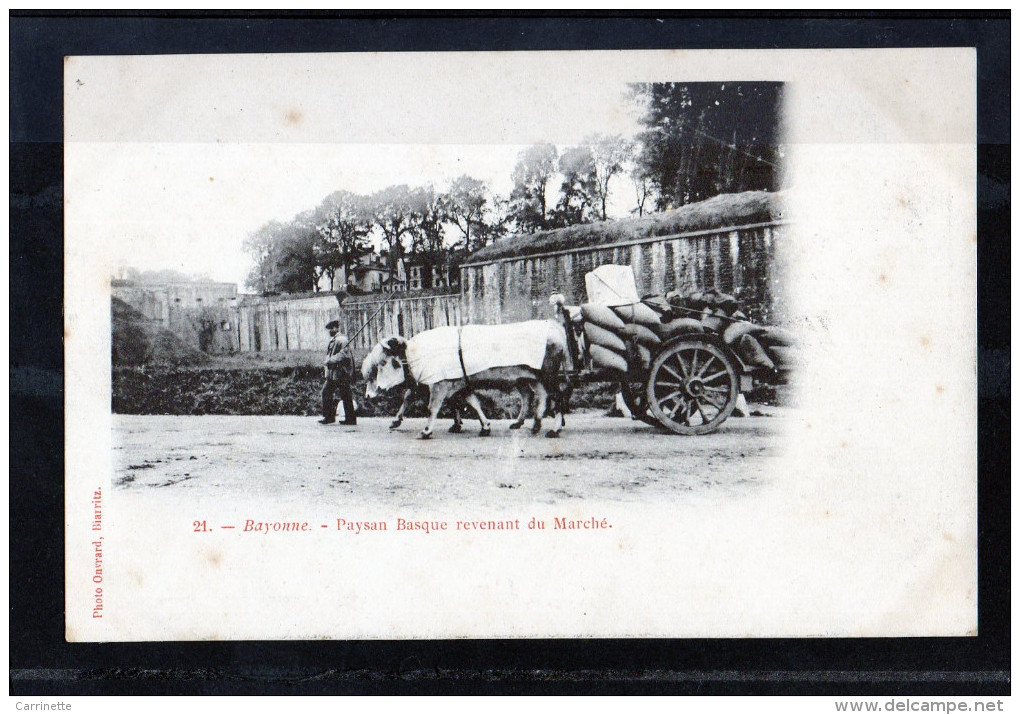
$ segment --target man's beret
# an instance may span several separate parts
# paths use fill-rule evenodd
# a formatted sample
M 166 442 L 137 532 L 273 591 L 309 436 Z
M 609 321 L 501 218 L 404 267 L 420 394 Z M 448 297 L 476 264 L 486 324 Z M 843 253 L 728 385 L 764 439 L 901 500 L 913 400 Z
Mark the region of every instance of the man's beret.
M 327 330 L 334 329 L 339 329 L 340 325 L 339 326 L 339 321 L 335 320 L 328 322 L 325 327 Z

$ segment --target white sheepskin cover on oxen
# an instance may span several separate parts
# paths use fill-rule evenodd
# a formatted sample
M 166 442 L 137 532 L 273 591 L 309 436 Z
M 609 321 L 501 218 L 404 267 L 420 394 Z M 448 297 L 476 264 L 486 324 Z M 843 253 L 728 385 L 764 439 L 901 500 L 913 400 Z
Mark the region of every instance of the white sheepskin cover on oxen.
M 550 323 L 546 321 L 530 321 L 526 322 L 501 325 L 468 325 L 460 327 L 443 327 L 417 334 L 407 342 L 407 363 L 412 376 L 419 384 L 430 385 L 445 380 L 462 378 L 465 373 L 470 376 L 492 368 L 522 365 L 540 370 L 544 359 L 547 340 L 550 334 Z M 463 370 L 458 355 L 458 331 L 461 332 L 460 342 L 464 363 Z

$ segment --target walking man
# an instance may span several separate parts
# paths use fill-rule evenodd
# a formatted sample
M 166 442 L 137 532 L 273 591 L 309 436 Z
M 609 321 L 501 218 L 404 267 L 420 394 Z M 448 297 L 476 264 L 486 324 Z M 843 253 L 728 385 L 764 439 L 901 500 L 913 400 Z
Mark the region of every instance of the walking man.
M 342 425 L 356 425 L 356 419 L 351 388 L 351 383 L 354 376 L 354 363 L 353 356 L 347 347 L 347 338 L 339 333 L 339 322 L 335 320 L 327 323 L 326 327 L 331 337 L 328 345 L 324 367 L 324 375 L 325 379 L 321 394 L 322 402 L 322 418 L 319 423 L 325 425 L 336 422 L 337 396 L 338 392 L 344 404 L 344 418 Z

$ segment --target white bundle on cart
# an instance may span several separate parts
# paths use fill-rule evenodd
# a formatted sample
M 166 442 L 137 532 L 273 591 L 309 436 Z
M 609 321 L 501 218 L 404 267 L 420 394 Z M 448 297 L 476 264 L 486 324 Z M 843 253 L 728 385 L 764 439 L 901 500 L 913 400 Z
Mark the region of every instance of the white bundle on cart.
M 656 296 L 638 300 L 632 269 L 628 266 L 604 265 L 586 275 L 586 285 L 590 302 L 580 306 L 585 343 L 593 368 L 623 376 L 631 365 L 649 366 L 653 351 L 665 341 L 690 333 L 719 334 L 747 366 L 782 370 L 791 363 L 792 336 L 785 330 L 759 325 L 748 320 L 733 296 L 716 291 L 696 292 L 686 295 L 673 292 L 664 297 Z

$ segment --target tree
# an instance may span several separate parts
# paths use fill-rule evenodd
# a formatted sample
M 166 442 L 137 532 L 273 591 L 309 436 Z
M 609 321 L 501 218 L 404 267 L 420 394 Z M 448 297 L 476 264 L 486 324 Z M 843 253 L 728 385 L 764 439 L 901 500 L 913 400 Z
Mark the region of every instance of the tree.
M 435 256 L 443 250 L 445 241 L 444 226 L 447 220 L 446 202 L 443 196 L 437 194 L 432 186 L 413 190 L 411 202 L 412 209 L 408 232 L 411 238 L 410 254 L 416 256 Z
M 447 220 L 454 224 L 462 235 L 462 247 L 469 252 L 482 245 L 486 234 L 485 216 L 488 203 L 488 195 L 486 183 L 463 174 L 453 182 L 444 197 Z
M 320 238 L 316 245 L 316 253 L 322 272 L 330 279 L 330 290 L 335 290 L 335 274 L 342 269 L 345 279 L 349 281 L 353 270 L 362 256 L 371 251 L 367 238 L 371 230 L 372 218 L 368 210 L 366 198 L 347 191 L 338 191 L 327 196 L 315 211 L 315 225 Z
M 705 199 L 720 193 L 753 190 L 777 190 L 779 178 L 778 116 L 781 99 L 782 83 L 751 82 L 747 83 L 661 83 L 633 85 L 632 92 L 644 101 L 646 111 L 641 120 L 646 129 L 639 134 L 641 148 L 637 161 L 655 191 L 657 208 L 663 209 Z
M 310 267 L 312 282 L 310 289 L 317 292 L 320 288 L 321 278 L 328 274 L 331 279 L 337 269 L 335 262 L 328 247 L 324 246 L 318 224 L 315 210 L 307 210 L 298 214 L 289 225 L 291 234 L 288 244 L 288 260 L 293 263 L 293 271 L 302 272 Z M 297 290 L 309 290 L 308 287 Z
M 484 219 L 478 226 L 478 238 L 476 242 L 476 248 L 484 247 L 508 234 L 514 222 L 513 205 L 510 199 L 494 195 L 486 209 Z
M 585 139 L 585 146 L 590 150 L 592 169 L 590 200 L 597 212 L 600 220 L 607 220 L 607 202 L 610 181 L 614 176 L 623 172 L 626 163 L 633 153 L 635 145 L 621 135 L 604 135 L 596 134 Z
M 445 233 L 444 226 L 447 221 L 447 210 L 445 197 L 436 193 L 432 185 L 412 191 L 412 204 L 413 210 L 411 218 L 409 232 L 411 239 L 410 256 L 422 269 L 423 287 L 432 288 L 433 268 L 441 267 L 448 263 L 448 252 L 445 246 Z
M 555 171 L 557 155 L 556 147 L 551 144 L 535 144 L 521 152 L 512 174 L 514 185 L 511 196 L 513 218 L 520 231 L 527 233 L 546 228 L 548 224 L 546 192 L 547 184 Z
M 278 237 L 282 234 L 283 226 L 279 222 L 270 221 L 245 238 L 243 245 L 244 249 L 252 258 L 252 266 L 246 280 L 247 287 L 259 293 L 265 293 L 274 291 L 278 272 L 276 261 L 278 250 Z
M 552 225 L 562 226 L 607 219 L 607 203 L 611 179 L 622 171 L 633 150 L 633 144 L 621 135 L 603 135 L 597 134 L 586 137 L 581 145 L 566 149 L 559 159 L 559 171 L 563 178 L 560 190 L 560 198 L 551 221 Z
M 652 182 L 645 169 L 640 164 L 636 164 L 631 167 L 630 176 L 635 193 L 635 197 L 636 207 L 632 209 L 632 213 L 637 213 L 639 217 L 643 215 L 646 209 L 646 203 L 654 196 L 654 190 Z
M 386 249 L 388 267 L 391 277 L 396 275 L 397 262 L 404 253 L 403 237 L 410 229 L 415 206 L 413 202 L 415 198 L 407 185 L 396 185 L 380 190 L 368 198 L 368 210 L 375 226 L 381 230 Z
M 246 282 L 249 288 L 261 293 L 276 292 L 298 292 L 314 290 L 320 275 L 315 250 L 317 235 L 313 228 L 296 219 L 285 224 L 274 221 L 265 224 L 247 238 L 244 243 L 245 250 L 253 257 L 253 265 Z
M 563 178 L 560 188 L 560 198 L 550 216 L 549 225 L 554 228 L 588 222 L 593 219 L 593 199 L 596 188 L 596 173 L 593 154 L 588 146 L 579 146 L 566 149 L 559 159 L 558 169 Z

